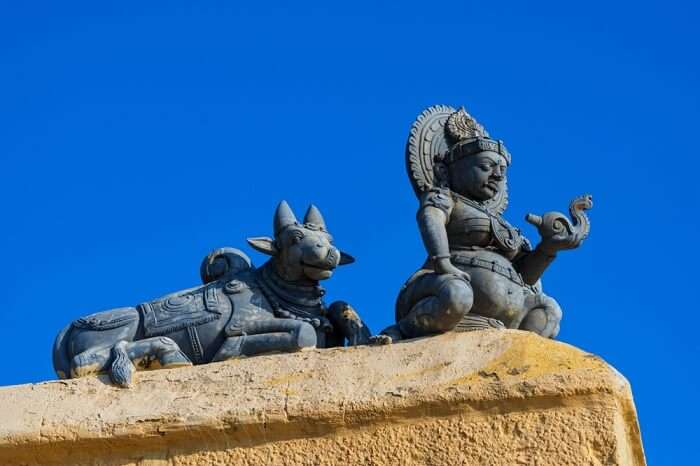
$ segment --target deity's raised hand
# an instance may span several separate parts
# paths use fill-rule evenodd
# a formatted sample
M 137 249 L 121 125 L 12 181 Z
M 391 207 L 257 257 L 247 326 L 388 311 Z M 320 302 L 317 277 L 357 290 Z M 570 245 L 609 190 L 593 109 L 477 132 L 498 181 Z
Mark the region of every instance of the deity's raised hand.
M 558 251 L 568 249 L 573 249 L 579 246 L 588 235 L 590 228 L 589 220 L 584 211 L 593 207 L 592 195 L 584 195 L 576 198 L 570 203 L 569 211 L 573 221 L 570 221 L 565 214 L 558 212 L 548 212 L 541 216 L 530 214 L 526 215 L 526 221 L 537 227 L 542 240 L 538 247 L 548 254 L 553 255 Z

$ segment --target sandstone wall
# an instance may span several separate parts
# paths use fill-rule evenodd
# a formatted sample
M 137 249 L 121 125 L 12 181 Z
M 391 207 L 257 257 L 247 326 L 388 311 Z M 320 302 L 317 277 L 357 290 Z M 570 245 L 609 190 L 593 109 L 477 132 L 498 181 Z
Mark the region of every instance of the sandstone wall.
M 118 389 L 109 385 L 105 376 L 0 388 L 0 464 L 216 465 L 305 464 L 441 464 L 643 465 L 644 457 L 634 405 L 627 380 L 599 358 L 564 344 L 519 331 L 480 331 L 421 339 L 388 346 L 316 350 L 288 355 L 272 355 L 189 368 L 137 373 L 134 389 Z

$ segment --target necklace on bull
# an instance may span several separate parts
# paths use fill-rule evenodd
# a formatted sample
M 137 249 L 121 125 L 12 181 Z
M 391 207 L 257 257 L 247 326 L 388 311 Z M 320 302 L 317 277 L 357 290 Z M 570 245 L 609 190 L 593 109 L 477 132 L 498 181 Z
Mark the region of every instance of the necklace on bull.
M 326 291 L 320 285 L 297 285 L 284 282 L 273 269 L 273 265 L 267 264 L 257 270 L 257 281 L 264 295 L 278 316 L 284 318 L 295 318 L 309 322 L 316 328 L 323 326 L 330 325 L 325 316 L 325 308 L 322 298 Z

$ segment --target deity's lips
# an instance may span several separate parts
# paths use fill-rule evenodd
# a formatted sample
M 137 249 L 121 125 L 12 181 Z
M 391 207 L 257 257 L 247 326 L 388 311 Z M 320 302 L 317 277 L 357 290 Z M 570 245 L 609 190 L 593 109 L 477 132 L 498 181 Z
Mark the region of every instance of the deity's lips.
M 499 188 L 499 186 L 497 182 L 489 182 L 484 185 L 484 186 L 495 193 L 496 192 L 498 192 Z

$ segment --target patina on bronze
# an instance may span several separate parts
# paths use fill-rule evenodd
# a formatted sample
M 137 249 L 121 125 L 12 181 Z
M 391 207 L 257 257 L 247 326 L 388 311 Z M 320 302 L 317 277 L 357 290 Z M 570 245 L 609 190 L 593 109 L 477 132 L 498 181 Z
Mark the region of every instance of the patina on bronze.
M 274 238 L 260 237 L 247 239 L 253 248 L 272 257 L 260 268 L 253 267 L 249 258 L 241 251 L 231 248 L 213 250 L 203 261 L 200 270 L 202 285 L 132 307 L 109 310 L 78 319 L 63 329 L 56 338 L 53 354 L 54 370 L 63 379 L 108 371 L 113 382 L 121 386 L 129 386 L 135 369 L 185 366 L 273 352 L 291 352 L 313 347 L 327 347 L 390 342 L 386 336 L 371 336 L 370 331 L 354 310 L 346 302 L 338 301 L 326 307 L 323 298 L 325 292 L 318 281 L 330 278 L 337 266 L 352 263 L 354 259 L 334 246 L 321 213 L 314 205 L 310 206 L 302 223 L 298 222 L 288 204 L 282 200 L 274 216 Z
M 406 161 L 409 177 L 420 202 L 417 218 L 420 231 L 428 256 L 422 267 L 410 277 L 400 291 L 396 305 L 396 323 L 381 332 L 396 340 L 446 332 L 455 329 L 464 331 L 491 328 L 510 328 L 530 330 L 550 339 L 558 335 L 562 313 L 557 301 L 542 292 L 540 278 L 560 250 L 577 248 L 589 233 L 589 221 L 584 211 L 592 207 L 592 197 L 588 195 L 575 198 L 570 205 L 571 221 L 562 213 L 550 212 L 541 217 L 530 213 L 525 220 L 537 227 L 541 238 L 535 249 L 518 229 L 509 224 L 502 216 L 508 202 L 506 173 L 512 159 L 502 141 L 492 139 L 483 127 L 463 108 L 457 110 L 448 106 L 434 106 L 425 110 L 412 125 L 406 149 Z

